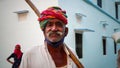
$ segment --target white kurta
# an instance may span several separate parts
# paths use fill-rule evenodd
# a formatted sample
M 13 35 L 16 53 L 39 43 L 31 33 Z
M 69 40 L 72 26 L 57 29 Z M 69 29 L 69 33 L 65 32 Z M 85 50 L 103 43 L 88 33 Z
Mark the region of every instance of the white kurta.
M 24 53 L 22 59 L 20 66 L 20 68 L 56 68 L 55 64 L 49 52 L 48 51 L 47 47 L 44 45 L 40 45 L 42 46 L 35 46 L 31 49 Z M 72 60 L 69 56 L 69 53 L 65 47 L 64 49 L 67 55 L 67 68 L 77 68 L 73 61 Z

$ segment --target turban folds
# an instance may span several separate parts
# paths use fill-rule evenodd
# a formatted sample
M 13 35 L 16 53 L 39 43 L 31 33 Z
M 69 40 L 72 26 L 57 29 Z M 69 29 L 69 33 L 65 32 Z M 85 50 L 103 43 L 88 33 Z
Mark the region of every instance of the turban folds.
M 66 11 L 63 11 L 61 8 L 57 7 L 51 7 L 45 10 L 40 14 L 40 18 L 38 18 L 39 23 L 40 21 L 40 26 L 42 30 L 44 29 L 46 24 L 47 24 L 48 20 L 55 18 L 61 20 L 66 26 L 67 22 L 67 18 Z

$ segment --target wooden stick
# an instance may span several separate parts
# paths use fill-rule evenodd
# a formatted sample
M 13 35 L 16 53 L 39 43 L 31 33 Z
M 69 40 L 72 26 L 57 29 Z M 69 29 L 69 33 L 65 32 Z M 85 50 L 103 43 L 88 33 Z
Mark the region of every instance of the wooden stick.
M 36 14 L 39 18 L 40 16 L 40 12 L 39 11 L 33 3 L 29 0 L 25 0 L 28 4 L 33 10 Z
M 69 55 L 74 62 L 77 66 L 79 68 L 84 68 L 84 67 L 79 61 L 70 49 L 66 46 L 66 48 L 67 48 L 69 53 L 71 54 Z
M 66 47 L 68 50 L 70 54 L 71 55 L 69 55 L 74 62 L 77 66 L 79 68 L 85 68 L 83 66 L 76 57 L 68 47 L 66 45 Z M 25 0 L 28 4 L 33 10 L 36 14 L 39 18 L 40 16 L 40 12 L 39 11 L 33 3 L 29 0 Z

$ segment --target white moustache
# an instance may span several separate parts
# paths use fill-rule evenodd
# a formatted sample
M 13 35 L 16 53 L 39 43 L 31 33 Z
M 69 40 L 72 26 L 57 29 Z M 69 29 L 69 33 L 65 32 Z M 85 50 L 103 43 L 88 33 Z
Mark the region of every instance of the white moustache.
M 63 36 L 63 33 L 58 31 L 56 32 L 51 31 L 47 33 L 47 36 L 50 36 L 52 34 L 57 34 L 61 36 L 62 34 Z

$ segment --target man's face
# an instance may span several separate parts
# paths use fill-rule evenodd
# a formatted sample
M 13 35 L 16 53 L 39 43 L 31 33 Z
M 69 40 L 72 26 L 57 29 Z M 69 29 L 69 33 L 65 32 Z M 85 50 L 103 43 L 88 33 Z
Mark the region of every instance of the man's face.
M 65 35 L 66 30 L 65 32 L 66 29 L 65 24 L 61 21 L 58 19 L 52 19 L 47 22 L 49 23 L 47 23 L 44 31 L 45 37 L 46 38 L 50 41 L 53 42 L 57 42 L 61 40 Z

